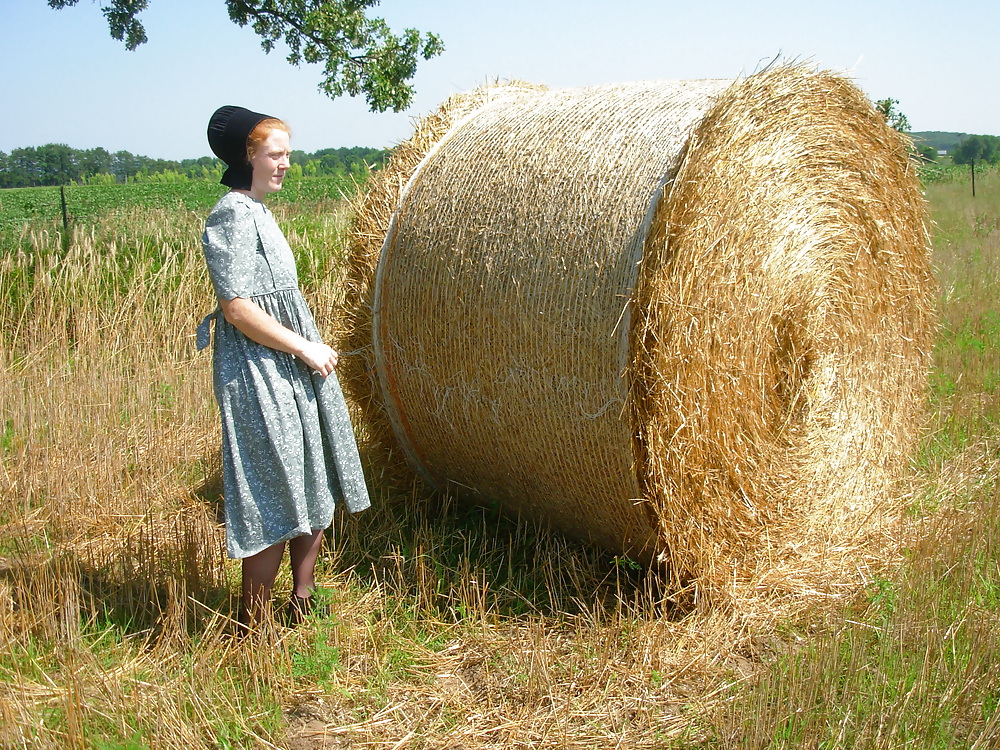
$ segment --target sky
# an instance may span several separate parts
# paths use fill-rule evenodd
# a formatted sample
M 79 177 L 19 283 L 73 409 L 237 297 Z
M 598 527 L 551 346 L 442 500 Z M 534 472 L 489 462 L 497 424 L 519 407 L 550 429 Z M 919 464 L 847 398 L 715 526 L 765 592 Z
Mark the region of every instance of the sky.
M 132 53 L 111 37 L 98 0 L 85 0 L 57 12 L 43 0 L 0 0 L 0 151 L 56 143 L 177 160 L 210 155 L 204 129 L 214 109 L 228 103 L 284 118 L 293 130 L 293 148 L 309 152 L 333 147 L 390 147 L 410 137 L 416 120 L 455 93 L 498 80 L 518 79 L 557 88 L 664 79 L 733 78 L 753 73 L 777 57 L 839 72 L 851 78 L 873 100 L 894 98 L 915 132 L 931 130 L 1000 135 L 1000 101 L 996 85 L 1000 76 L 1000 3 L 995 0 L 952 0 L 946 3 L 923 0 L 604 0 L 385 0 L 371 11 L 398 33 L 409 27 L 440 34 L 446 47 L 442 55 L 418 66 L 414 104 L 404 113 L 372 113 L 363 98 L 331 100 L 317 90 L 321 71 L 314 65 L 288 65 L 280 48 L 265 55 L 253 30 L 230 22 L 224 0 L 152 0 L 140 16 L 150 40 Z

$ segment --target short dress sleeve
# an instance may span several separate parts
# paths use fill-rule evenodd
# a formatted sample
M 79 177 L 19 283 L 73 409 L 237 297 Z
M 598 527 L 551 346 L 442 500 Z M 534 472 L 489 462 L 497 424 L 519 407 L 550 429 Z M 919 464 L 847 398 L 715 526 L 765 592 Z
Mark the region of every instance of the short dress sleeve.
M 259 292 L 255 287 L 256 254 L 258 239 L 255 221 L 248 207 L 244 203 L 222 199 L 208 217 L 202 240 L 203 248 L 211 281 L 219 299 L 230 300 L 237 297 L 248 298 Z

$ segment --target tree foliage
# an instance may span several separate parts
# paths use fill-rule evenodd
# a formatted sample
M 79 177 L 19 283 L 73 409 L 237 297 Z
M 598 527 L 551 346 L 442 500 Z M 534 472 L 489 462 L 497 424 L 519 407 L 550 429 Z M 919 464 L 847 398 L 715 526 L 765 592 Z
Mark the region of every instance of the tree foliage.
M 429 59 L 440 54 L 445 47 L 437 34 L 406 28 L 401 35 L 395 35 L 383 19 L 369 16 L 368 11 L 380 0 L 225 0 L 230 18 L 241 27 L 250 25 L 261 40 L 261 47 L 269 54 L 282 39 L 289 49 L 288 62 L 299 67 L 303 62 L 322 64 L 323 72 L 318 88 L 329 97 L 364 95 L 372 111 L 403 110 L 411 103 L 415 91 L 409 82 L 415 74 L 418 58 Z M 148 0 L 108 0 L 109 4 L 102 8 L 114 38 L 125 42 L 127 49 L 133 50 L 147 41 L 145 29 L 137 15 L 148 7 Z M 47 0 L 50 7 L 60 9 L 77 4 L 79 0 Z
M 43 146 L 13 149 L 8 155 L 0 150 L 0 188 L 29 187 L 115 182 L 120 183 L 138 180 L 169 182 L 196 179 L 219 180 L 224 170 L 222 162 L 212 156 L 178 161 L 157 159 L 121 151 L 111 153 L 101 147 L 85 150 L 75 149 L 63 144 L 48 144 Z M 388 154 L 388 150 L 362 147 L 321 149 L 313 154 L 297 151 L 292 152 L 290 174 L 292 178 L 307 176 L 353 178 L 362 182 L 370 168 L 380 168 Z
M 969 164 L 984 163 L 995 164 L 1000 162 L 1000 137 L 988 135 L 970 135 L 962 140 L 959 146 L 952 155 L 955 164 Z
M 876 108 L 885 118 L 890 127 L 900 132 L 907 132 L 910 128 L 908 117 L 898 110 L 899 101 L 892 98 L 887 98 L 877 101 L 875 104 Z

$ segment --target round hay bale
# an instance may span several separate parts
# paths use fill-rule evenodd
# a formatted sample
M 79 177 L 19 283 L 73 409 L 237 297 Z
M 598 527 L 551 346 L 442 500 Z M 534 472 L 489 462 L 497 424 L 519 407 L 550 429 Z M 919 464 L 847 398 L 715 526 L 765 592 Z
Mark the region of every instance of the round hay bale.
M 618 553 L 666 560 L 677 586 L 710 593 L 812 589 L 833 570 L 856 567 L 867 539 L 891 509 L 888 490 L 918 431 L 934 323 L 933 297 L 923 202 L 904 138 L 890 129 L 858 89 L 840 76 L 784 65 L 737 81 L 686 81 L 554 90 L 517 85 L 485 88 L 444 106 L 396 154 L 359 207 L 352 270 L 352 338 L 343 345 L 366 354 L 342 379 L 366 410 L 366 423 L 433 485 L 540 520 Z
M 545 88 L 517 81 L 503 86 L 488 86 L 452 96 L 434 112 L 419 120 L 411 138 L 395 147 L 385 167 L 373 175 L 353 201 L 353 221 L 344 282 L 346 290 L 345 303 L 339 318 L 339 349 L 354 356 L 344 356 L 338 368 L 338 376 L 351 403 L 362 412 L 358 428 L 363 429 L 370 474 L 384 487 L 397 491 L 412 478 L 382 403 L 382 395 L 376 379 L 372 341 L 374 274 L 390 222 L 404 187 L 420 163 L 454 125 L 480 108 L 499 98 L 540 91 Z

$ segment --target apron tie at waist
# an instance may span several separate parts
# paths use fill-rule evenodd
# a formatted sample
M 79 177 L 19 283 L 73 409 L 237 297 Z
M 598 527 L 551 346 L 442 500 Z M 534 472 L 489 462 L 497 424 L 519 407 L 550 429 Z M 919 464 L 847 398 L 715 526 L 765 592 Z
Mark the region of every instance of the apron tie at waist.
M 213 320 L 221 311 L 221 306 L 217 306 L 212 312 L 205 316 L 197 328 L 196 339 L 197 350 L 200 351 L 208 347 L 211 342 L 211 324 Z

